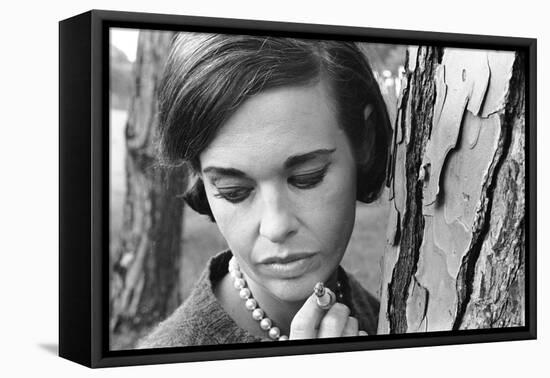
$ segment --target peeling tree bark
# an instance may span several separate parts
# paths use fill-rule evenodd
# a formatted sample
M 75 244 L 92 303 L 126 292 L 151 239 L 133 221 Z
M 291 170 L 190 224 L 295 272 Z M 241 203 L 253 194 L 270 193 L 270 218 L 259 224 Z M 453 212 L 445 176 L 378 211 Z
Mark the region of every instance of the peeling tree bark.
M 388 245 L 383 260 L 379 333 L 396 333 L 518 326 L 524 325 L 524 265 L 525 163 L 524 144 L 525 70 L 523 57 L 511 52 L 413 47 L 408 50 L 407 65 L 394 133 L 392 160 L 389 178 L 391 208 L 387 236 Z
M 110 324 L 111 336 L 121 335 L 123 341 L 116 342 L 111 338 L 111 348 L 129 347 L 147 328 L 169 315 L 180 302 L 179 270 L 181 250 L 183 202 L 177 195 L 183 191 L 185 176 L 180 169 L 165 170 L 159 167 L 155 158 L 158 139 L 156 102 L 157 86 L 173 33 L 161 32 L 140 33 L 134 70 L 135 92 L 131 102 L 126 130 L 126 161 L 127 187 L 124 210 L 124 220 L 120 248 L 112 255 Z
M 469 302 L 465 304 L 464 313 L 456 327 L 462 329 L 504 327 L 520 326 L 525 324 L 525 179 L 525 71 L 523 57 L 516 57 L 505 108 L 501 114 L 502 152 L 497 174 L 494 180 L 492 190 L 493 201 L 488 211 L 487 232 L 481 244 L 476 264 L 471 266 L 472 275 Z

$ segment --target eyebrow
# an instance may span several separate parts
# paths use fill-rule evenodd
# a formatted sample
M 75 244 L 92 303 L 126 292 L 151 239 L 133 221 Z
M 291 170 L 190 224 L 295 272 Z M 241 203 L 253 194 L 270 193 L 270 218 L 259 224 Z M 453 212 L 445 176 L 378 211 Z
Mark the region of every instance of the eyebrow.
M 293 168 L 299 165 L 318 158 L 326 157 L 332 154 L 336 149 L 317 149 L 319 150 L 312 151 L 304 154 L 296 155 L 287 158 L 284 164 L 285 169 Z
M 289 157 L 285 160 L 284 167 L 285 169 L 289 169 L 305 163 L 318 158 L 323 158 L 329 156 L 337 149 L 320 149 L 309 152 L 303 154 L 295 155 Z M 209 166 L 203 169 L 203 173 L 206 174 L 211 173 L 215 175 L 238 178 L 248 178 L 247 174 L 240 170 L 233 168 L 217 167 L 213 166 Z

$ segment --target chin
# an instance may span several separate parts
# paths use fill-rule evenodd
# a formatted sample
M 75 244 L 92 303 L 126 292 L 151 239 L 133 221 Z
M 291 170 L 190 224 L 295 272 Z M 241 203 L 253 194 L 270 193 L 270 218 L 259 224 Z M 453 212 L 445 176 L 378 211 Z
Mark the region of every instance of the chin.
M 313 291 L 308 289 L 307 291 L 294 291 L 288 292 L 288 291 L 280 293 L 275 293 L 275 295 L 280 301 L 287 302 L 304 302 L 308 297 L 310 295 L 314 292 Z
M 306 300 L 309 296 L 313 294 L 313 290 L 316 283 L 322 281 L 314 277 L 302 277 L 295 280 L 285 280 L 285 282 L 281 282 L 277 283 L 275 287 L 270 292 L 281 301 L 290 302 L 302 302 Z

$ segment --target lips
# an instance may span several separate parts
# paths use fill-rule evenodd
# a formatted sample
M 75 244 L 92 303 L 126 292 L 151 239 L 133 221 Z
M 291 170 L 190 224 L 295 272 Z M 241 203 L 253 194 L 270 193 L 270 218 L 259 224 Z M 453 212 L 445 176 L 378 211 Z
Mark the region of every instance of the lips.
M 295 253 L 282 256 L 275 256 L 264 259 L 259 265 L 259 269 L 268 276 L 283 279 L 291 279 L 299 277 L 310 271 L 317 269 L 320 261 L 317 257 L 317 253 Z
M 262 264 L 286 264 L 299 260 L 308 258 L 316 254 L 314 253 L 294 253 L 292 254 L 287 254 L 283 257 L 276 257 L 278 256 L 270 257 L 265 259 L 260 262 Z

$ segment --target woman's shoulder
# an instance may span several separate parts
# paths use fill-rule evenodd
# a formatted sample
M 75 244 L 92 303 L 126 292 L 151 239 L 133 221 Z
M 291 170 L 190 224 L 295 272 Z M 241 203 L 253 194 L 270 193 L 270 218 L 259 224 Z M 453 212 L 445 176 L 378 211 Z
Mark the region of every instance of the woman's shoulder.
M 139 341 L 137 345 L 137 349 L 217 344 L 238 343 L 253 341 L 248 334 L 241 330 L 224 310 L 213 293 L 213 282 L 217 281 L 227 270 L 227 263 L 231 257 L 231 252 L 225 251 L 211 258 L 188 298 L 168 318 L 157 325 L 146 337 Z
M 204 316 L 208 312 L 195 307 L 196 302 L 191 296 L 165 320 L 160 323 L 144 338 L 138 342 L 137 349 L 172 347 L 194 345 L 215 344 L 216 340 L 209 333 L 209 318 Z

